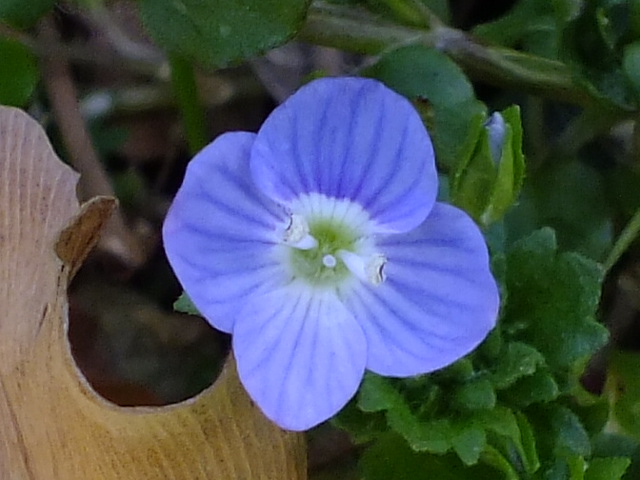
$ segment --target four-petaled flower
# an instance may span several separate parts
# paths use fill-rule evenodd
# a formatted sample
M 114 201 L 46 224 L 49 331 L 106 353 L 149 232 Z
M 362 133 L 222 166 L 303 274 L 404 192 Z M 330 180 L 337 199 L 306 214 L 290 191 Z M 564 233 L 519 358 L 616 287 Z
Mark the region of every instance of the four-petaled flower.
M 366 369 L 385 376 L 405 377 L 429 372 L 446 366 L 471 351 L 495 325 L 499 302 L 497 287 L 489 268 L 488 253 L 482 234 L 470 218 L 458 208 L 435 202 L 438 182 L 431 142 L 422 122 L 409 102 L 377 81 L 357 78 L 318 79 L 299 90 L 269 116 L 257 134 L 236 131 L 219 137 L 192 160 L 163 227 L 165 249 L 175 273 L 197 308 L 214 327 L 232 334 L 232 345 L 241 381 L 252 398 L 269 418 L 287 430 L 305 430 L 333 416 L 354 396 Z

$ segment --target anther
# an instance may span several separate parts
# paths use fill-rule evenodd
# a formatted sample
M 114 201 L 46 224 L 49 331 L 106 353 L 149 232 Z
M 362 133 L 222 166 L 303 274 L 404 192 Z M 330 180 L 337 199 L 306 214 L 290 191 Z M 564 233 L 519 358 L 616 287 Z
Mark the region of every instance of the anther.
M 317 247 L 318 243 L 316 239 L 310 234 L 308 224 L 302 216 L 296 214 L 292 214 L 289 226 L 287 228 L 284 234 L 284 242 L 288 245 L 295 248 L 303 250 L 309 250 Z
M 366 257 L 344 250 L 339 250 L 338 255 L 344 263 L 348 270 L 362 281 L 368 282 L 374 285 L 378 285 L 384 281 L 383 268 L 386 263 L 386 258 L 380 254 L 376 254 Z

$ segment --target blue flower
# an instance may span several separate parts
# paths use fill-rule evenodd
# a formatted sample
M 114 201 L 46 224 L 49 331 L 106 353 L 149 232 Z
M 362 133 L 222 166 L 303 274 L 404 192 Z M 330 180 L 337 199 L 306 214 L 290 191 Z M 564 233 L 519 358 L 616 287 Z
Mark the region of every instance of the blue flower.
M 403 377 L 426 373 L 450 364 L 474 349 L 494 326 L 500 301 L 482 235 L 472 220 L 458 208 L 436 202 L 437 176 L 431 142 L 422 122 L 408 100 L 369 78 L 318 79 L 299 90 L 269 116 L 257 134 L 236 131 L 220 136 L 193 159 L 163 227 L 164 244 L 171 266 L 196 307 L 215 328 L 232 334 L 232 346 L 242 384 L 265 415 L 287 430 L 308 429 L 336 414 L 356 392 L 366 369 L 386 376 Z

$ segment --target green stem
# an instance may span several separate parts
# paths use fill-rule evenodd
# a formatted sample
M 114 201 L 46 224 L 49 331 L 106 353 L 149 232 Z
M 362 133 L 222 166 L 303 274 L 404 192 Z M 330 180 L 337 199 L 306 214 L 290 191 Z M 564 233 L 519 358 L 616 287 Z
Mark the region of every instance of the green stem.
M 575 83 L 568 67 L 560 62 L 504 48 L 480 44 L 464 32 L 442 25 L 434 25 L 429 29 L 421 29 L 389 23 L 361 8 L 327 4 L 320 0 L 312 4 L 305 24 L 300 33 L 300 38 L 311 43 L 372 55 L 376 55 L 404 45 L 419 44 L 438 49 L 452 57 L 472 79 L 503 87 L 517 87 L 519 90 L 564 102 L 586 106 L 600 104 L 601 100 L 595 98 L 583 87 Z
M 191 154 L 195 154 L 207 144 L 208 140 L 204 110 L 199 100 L 193 65 L 185 59 L 174 55 L 169 59 L 171 67 L 171 79 L 175 97 L 182 115 L 188 147 Z
M 623 254 L 638 237 L 640 233 L 640 208 L 633 216 L 616 240 L 613 247 L 604 263 L 605 270 L 608 271 L 614 266 Z

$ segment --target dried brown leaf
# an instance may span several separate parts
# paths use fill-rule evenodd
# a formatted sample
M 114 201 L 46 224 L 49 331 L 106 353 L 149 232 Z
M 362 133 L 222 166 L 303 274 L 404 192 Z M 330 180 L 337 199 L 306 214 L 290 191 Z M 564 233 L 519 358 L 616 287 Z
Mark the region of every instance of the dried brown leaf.
M 67 325 L 66 289 L 70 278 L 97 239 L 99 231 L 113 207 L 112 199 L 97 199 L 80 209 L 75 196 L 77 174 L 58 160 L 40 126 L 25 114 L 15 109 L 0 107 L 0 288 L 0 422 L 0 478 L 9 480 L 166 479 L 282 479 L 293 480 L 307 478 L 304 443 L 301 435 L 283 432 L 264 418 L 252 403 L 239 383 L 233 362 L 229 361 L 216 383 L 197 397 L 177 405 L 158 408 L 122 408 L 106 402 L 93 391 L 77 368 L 71 356 L 66 335 Z

